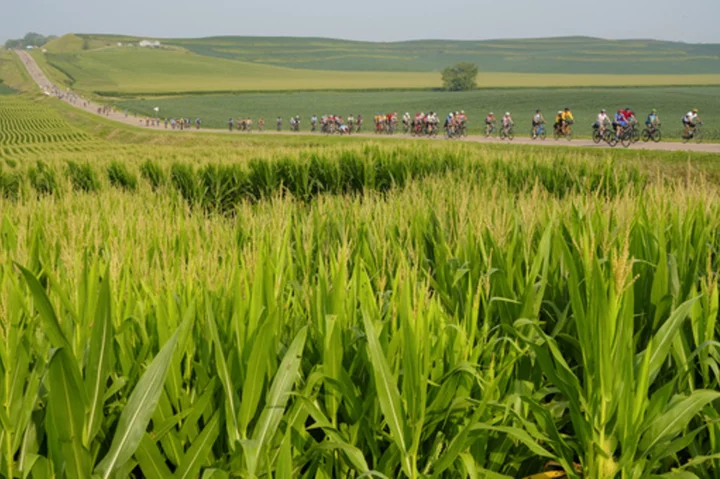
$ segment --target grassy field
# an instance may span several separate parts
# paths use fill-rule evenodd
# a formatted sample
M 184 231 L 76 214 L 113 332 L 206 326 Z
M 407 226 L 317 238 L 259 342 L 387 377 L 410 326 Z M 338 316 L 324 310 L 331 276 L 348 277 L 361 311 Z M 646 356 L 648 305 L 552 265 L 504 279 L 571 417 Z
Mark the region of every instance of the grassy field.
M 720 45 L 682 43 L 644 40 L 614 41 L 582 37 L 517 40 L 461 41 L 426 40 L 389 43 L 376 43 L 310 38 L 214 37 L 215 38 L 160 40 L 167 44 L 181 47 L 205 56 L 302 69 L 345 71 L 437 72 L 459 61 L 470 61 L 480 65 L 481 71 L 494 72 L 587 74 L 673 74 L 680 72 L 695 74 L 720 74 Z M 84 36 L 96 44 L 113 44 L 117 41 L 128 41 L 118 37 Z
M 116 105 L 121 109 L 127 109 L 145 115 L 153 114 L 152 108 L 159 106 L 161 116 L 202 118 L 205 127 L 226 128 L 228 117 L 250 116 L 256 120 L 263 116 L 271 127 L 278 114 L 287 121 L 290 115 L 300 115 L 305 122 L 304 129 L 309 129 L 309 118 L 314 114 L 362 114 L 368 120 L 377 112 L 397 111 L 402 115 L 406 110 L 413 115 L 419 111 L 437 111 L 444 115 L 450 111 L 465 110 L 471 121 L 471 131 L 479 132 L 485 115 L 491 110 L 498 116 L 510 110 L 517 125 L 518 135 L 529 133 L 533 112 L 540 107 L 549 121 L 559 109 L 569 106 L 574 111 L 576 119 L 576 131 L 579 135 L 590 136 L 591 125 L 600 109 L 604 107 L 613 112 L 620 107 L 631 106 L 643 117 L 653 108 L 657 108 L 665 127 L 665 132 L 671 136 L 679 133 L 681 117 L 691 108 L 698 107 L 709 137 L 720 138 L 720 87 L 656 87 L 652 88 L 602 88 L 492 89 L 459 93 L 433 92 L 335 92 L 191 96 L 172 98 L 121 101 Z
M 208 57 L 181 51 L 115 47 L 108 49 L 78 53 L 47 53 L 48 64 L 63 73 L 73 88 L 79 91 L 115 94 L 153 94 L 189 92 L 276 90 L 371 89 L 428 88 L 440 87 L 440 75 L 436 73 L 370 72 L 326 72 L 307 70 L 297 70 Z
M 247 478 L 520 478 L 541 471 L 546 461 L 558 461 L 571 479 L 589 478 L 648 477 L 715 479 L 720 469 L 720 325 L 717 321 L 720 211 L 717 155 L 478 145 L 300 137 L 247 137 L 149 132 L 100 120 L 56 102 L 24 97 L 0 97 L 0 119 L 16 152 L 0 152 L 0 471 L 0 477 Z M 57 134 L 83 133 L 64 140 L 65 152 L 46 134 L 48 118 Z

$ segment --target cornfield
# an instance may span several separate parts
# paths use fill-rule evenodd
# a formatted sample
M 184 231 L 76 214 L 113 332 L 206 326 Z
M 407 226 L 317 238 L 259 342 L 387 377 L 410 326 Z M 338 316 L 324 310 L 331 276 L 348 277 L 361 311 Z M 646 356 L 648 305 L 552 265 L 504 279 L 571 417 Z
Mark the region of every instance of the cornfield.
M 252 153 L 245 162 L 227 161 L 217 149 L 167 148 L 160 158 L 125 159 L 142 147 L 115 148 L 92 163 L 90 155 L 27 156 L 1 173 L 17 177 L 17 193 L 0 196 L 0 477 L 203 478 L 524 477 L 541 471 L 548 460 L 558 462 L 570 478 L 716 478 L 720 469 L 720 393 L 718 293 L 720 198 L 712 181 L 701 174 L 672 179 L 611 161 L 595 163 L 579 152 L 518 154 L 453 146 L 370 146 Z

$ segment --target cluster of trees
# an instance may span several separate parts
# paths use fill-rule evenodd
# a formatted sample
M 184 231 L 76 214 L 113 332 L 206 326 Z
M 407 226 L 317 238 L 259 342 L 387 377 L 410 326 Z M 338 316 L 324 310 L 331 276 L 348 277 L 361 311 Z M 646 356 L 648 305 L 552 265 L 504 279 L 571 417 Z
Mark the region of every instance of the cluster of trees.
M 443 70 L 442 77 L 444 89 L 448 91 L 467 91 L 475 89 L 477 85 L 476 80 L 478 73 L 478 68 L 475 64 L 468 62 L 461 62 L 451 67 L 449 67 Z
M 19 39 L 10 39 L 5 42 L 5 48 L 10 49 L 25 48 L 29 46 L 39 47 L 54 39 L 58 37 L 53 35 L 47 36 L 40 34 L 32 32 L 26 34 L 23 38 Z

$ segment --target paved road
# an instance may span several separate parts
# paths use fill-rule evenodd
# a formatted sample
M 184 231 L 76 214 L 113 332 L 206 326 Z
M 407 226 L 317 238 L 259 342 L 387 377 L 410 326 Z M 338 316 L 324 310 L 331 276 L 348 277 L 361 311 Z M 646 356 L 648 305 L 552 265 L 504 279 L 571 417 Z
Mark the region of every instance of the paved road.
M 42 71 L 32 56 L 24 50 L 16 51 L 32 78 L 47 95 L 55 96 L 80 109 L 126 124 L 147 129 L 165 130 L 164 125 L 154 126 L 146 126 L 144 120 L 128 116 L 121 112 L 112 110 L 101 113 L 102 105 L 87 100 L 66 89 L 62 90 L 52 83 Z M 644 143 L 640 142 L 629 147 L 634 149 L 673 151 L 692 151 L 697 152 L 720 153 L 720 143 L 686 144 L 670 142 L 654 143 Z M 516 138 L 512 144 L 543 145 L 573 147 L 610 148 L 603 143 L 597 146 L 590 140 L 574 140 L 570 142 L 563 140 L 558 141 L 550 139 L 543 141 L 538 140 L 534 141 L 528 138 Z M 500 143 L 498 139 L 489 139 L 479 136 L 469 136 L 461 141 L 484 143 Z M 230 134 L 227 130 L 202 129 L 202 133 L 221 133 Z M 371 138 L 378 138 L 372 134 L 361 134 L 356 136 Z M 262 134 L 293 134 L 288 132 L 280 133 L 267 131 Z M 394 137 L 401 138 L 412 139 L 409 137 Z

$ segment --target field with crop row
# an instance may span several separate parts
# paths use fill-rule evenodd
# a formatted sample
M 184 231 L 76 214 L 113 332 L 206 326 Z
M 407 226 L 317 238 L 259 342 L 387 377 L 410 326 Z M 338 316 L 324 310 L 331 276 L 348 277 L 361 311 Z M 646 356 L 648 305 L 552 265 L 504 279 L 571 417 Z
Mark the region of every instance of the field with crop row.
M 7 146 L 36 144 L 43 145 L 58 143 L 62 146 L 73 145 L 91 141 L 90 137 L 86 133 L 73 128 L 54 111 L 24 98 L 12 96 L 0 97 L 0 148 Z
M 331 143 L 321 139 L 218 137 L 218 146 L 208 146 L 206 137 L 141 132 L 125 145 L 114 129 L 69 153 L 44 151 L 2 161 L 0 209 L 0 477 L 262 478 L 459 477 L 519 478 L 541 471 L 546 461 L 557 461 L 572 478 L 643 478 L 715 479 L 720 469 L 720 328 L 717 322 L 720 212 L 715 155 L 507 148 L 499 145 Z

